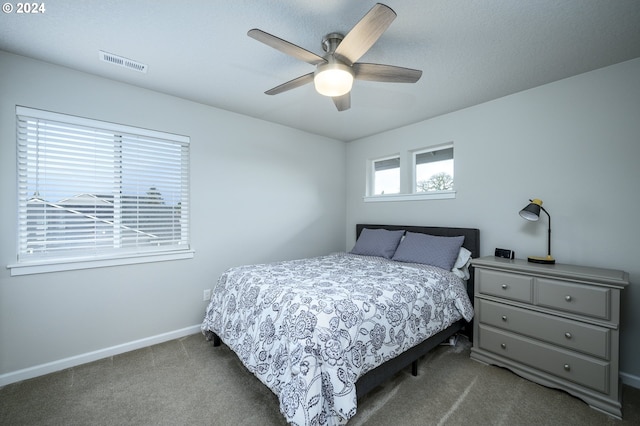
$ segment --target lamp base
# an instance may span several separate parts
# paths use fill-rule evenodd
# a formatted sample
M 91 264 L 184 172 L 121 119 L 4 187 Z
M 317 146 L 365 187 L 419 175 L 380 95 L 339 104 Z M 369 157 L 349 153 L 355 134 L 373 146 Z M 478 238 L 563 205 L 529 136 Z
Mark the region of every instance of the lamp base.
M 555 264 L 555 259 L 549 255 L 544 257 L 534 256 L 530 256 L 528 257 L 528 261 L 533 263 L 548 264 Z

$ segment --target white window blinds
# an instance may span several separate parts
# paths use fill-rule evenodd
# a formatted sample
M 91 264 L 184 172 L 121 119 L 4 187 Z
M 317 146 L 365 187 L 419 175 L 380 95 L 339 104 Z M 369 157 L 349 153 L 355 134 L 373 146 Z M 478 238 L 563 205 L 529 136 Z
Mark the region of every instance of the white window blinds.
M 189 137 L 181 136 L 21 107 L 17 107 L 18 179 L 18 263 L 50 259 L 72 260 L 76 259 L 122 257 L 128 255 L 189 250 Z

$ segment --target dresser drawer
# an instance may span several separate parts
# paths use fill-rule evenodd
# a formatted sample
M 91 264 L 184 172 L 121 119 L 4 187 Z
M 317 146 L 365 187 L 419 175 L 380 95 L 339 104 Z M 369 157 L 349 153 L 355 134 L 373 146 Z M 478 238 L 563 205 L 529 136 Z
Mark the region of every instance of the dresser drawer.
M 480 348 L 493 353 L 540 370 L 556 376 L 590 388 L 603 393 L 609 393 L 609 362 L 603 361 L 558 348 L 501 330 L 480 324 L 478 340 Z
M 611 290 L 603 287 L 597 287 L 584 285 L 549 279 L 537 278 L 535 282 L 535 293 L 536 304 L 538 305 L 573 313 L 609 320 L 611 315 Z
M 610 360 L 610 330 L 606 328 L 532 311 L 485 300 L 476 299 L 476 307 L 478 319 L 481 323 L 486 324 L 516 333 L 521 334 L 604 359 Z
M 533 278 L 526 276 L 515 274 L 482 269 L 476 271 L 476 284 L 480 293 L 531 303 L 532 301 L 532 294 Z

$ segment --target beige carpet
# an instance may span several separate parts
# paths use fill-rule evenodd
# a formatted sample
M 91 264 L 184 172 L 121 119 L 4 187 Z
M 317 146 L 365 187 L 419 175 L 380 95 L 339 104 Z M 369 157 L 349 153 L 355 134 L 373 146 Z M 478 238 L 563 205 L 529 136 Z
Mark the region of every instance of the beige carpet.
M 214 348 L 198 334 L 0 388 L 0 425 L 285 425 L 276 397 L 242 366 L 234 354 L 225 346 Z M 418 377 L 411 376 L 409 368 L 359 401 L 358 412 L 348 425 L 537 425 L 640 425 L 640 390 L 625 386 L 623 397 L 624 421 L 617 420 L 590 408 L 583 402 L 563 392 L 546 388 L 523 379 L 506 370 L 472 361 L 469 357 L 469 343 L 461 338 L 457 347 L 440 346 L 421 360 Z

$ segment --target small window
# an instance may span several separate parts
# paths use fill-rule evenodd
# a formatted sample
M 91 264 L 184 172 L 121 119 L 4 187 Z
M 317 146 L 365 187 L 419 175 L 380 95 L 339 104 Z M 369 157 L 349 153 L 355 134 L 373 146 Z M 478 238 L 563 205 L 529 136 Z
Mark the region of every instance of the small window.
M 184 252 L 189 250 L 189 137 L 182 136 L 21 107 L 17 107 L 18 181 L 18 265 L 44 261 L 51 264 L 100 259 L 110 259 L 155 254 Z
M 450 191 L 454 190 L 454 166 L 453 147 L 440 148 L 426 151 L 419 151 L 414 153 L 415 174 L 414 191 L 416 193 Z
M 373 161 L 373 195 L 396 194 L 400 193 L 400 157 L 394 157 Z

